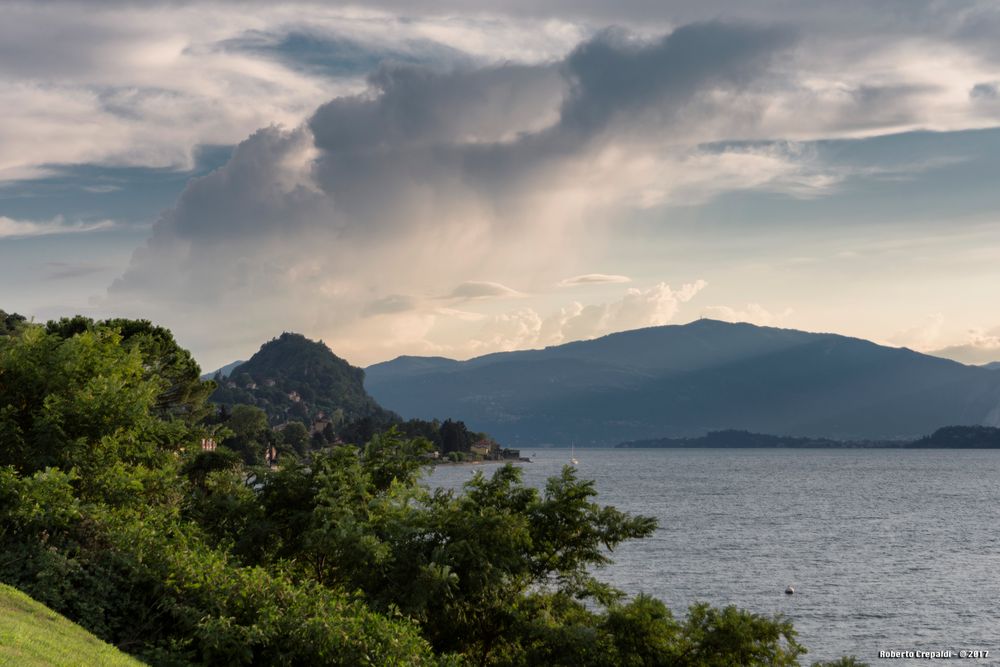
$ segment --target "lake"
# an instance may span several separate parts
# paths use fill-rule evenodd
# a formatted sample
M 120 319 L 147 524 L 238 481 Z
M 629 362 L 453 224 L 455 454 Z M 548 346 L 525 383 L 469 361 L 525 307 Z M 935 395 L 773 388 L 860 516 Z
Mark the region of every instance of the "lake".
M 794 621 L 801 642 L 810 650 L 803 664 L 851 654 L 877 665 L 879 650 L 991 650 L 990 659 L 962 661 L 968 664 L 1000 664 L 1000 450 L 981 450 L 577 449 L 579 476 L 595 480 L 600 503 L 658 518 L 660 528 L 651 537 L 622 545 L 613 555 L 615 562 L 599 576 L 631 595 L 644 592 L 664 600 L 678 616 L 694 601 L 734 605 L 765 614 L 783 613 Z M 569 450 L 521 448 L 535 462 L 522 465 L 526 482 L 539 487 L 570 460 Z M 475 466 L 439 466 L 426 479 L 432 486 L 457 487 L 479 469 L 490 475 L 494 463 Z M 926 664 L 925 660 L 902 660 L 890 664 Z M 783 594 L 787 585 L 795 587 L 795 595 Z

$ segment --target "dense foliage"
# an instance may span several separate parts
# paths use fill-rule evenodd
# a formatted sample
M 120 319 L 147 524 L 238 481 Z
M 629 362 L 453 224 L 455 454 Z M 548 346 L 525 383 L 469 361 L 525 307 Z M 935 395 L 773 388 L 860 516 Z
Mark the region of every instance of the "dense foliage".
M 168 394 L 177 383 L 169 345 L 146 324 L 114 321 L 79 327 L 19 325 L 13 335 L 0 337 L 0 581 L 14 585 L 102 638 L 155 665 L 365 665 L 795 665 L 803 651 L 788 620 L 699 605 L 677 620 L 662 602 L 643 596 L 629 600 L 593 576 L 621 541 L 651 534 L 655 522 L 596 504 L 594 486 L 567 468 L 541 490 L 525 487 L 516 468 L 502 467 L 491 477 L 476 475 L 461 492 L 432 491 L 418 482 L 432 442 L 391 431 L 374 435 L 363 447 L 344 445 L 310 453 L 303 444 L 304 428 L 275 434 L 259 407 L 234 406 L 224 421 L 197 419 L 200 408 L 193 393 Z M 254 465 L 261 439 L 270 437 L 287 452 L 278 469 Z M 201 440 L 219 438 L 219 448 L 201 449 Z
M 9 335 L 17 331 L 26 321 L 25 317 L 16 313 L 8 313 L 0 309 L 0 336 Z
M 218 378 L 219 386 L 211 398 L 216 403 L 230 407 L 239 404 L 253 405 L 263 409 L 271 423 L 278 424 L 291 420 L 300 420 L 309 423 L 318 418 L 327 418 L 337 424 L 367 417 L 381 421 L 395 416 L 380 407 L 366 392 L 363 385 L 364 371 L 351 365 L 331 352 L 322 342 L 312 341 L 299 334 L 286 333 L 264 344 L 248 361 L 235 368 L 228 378 Z

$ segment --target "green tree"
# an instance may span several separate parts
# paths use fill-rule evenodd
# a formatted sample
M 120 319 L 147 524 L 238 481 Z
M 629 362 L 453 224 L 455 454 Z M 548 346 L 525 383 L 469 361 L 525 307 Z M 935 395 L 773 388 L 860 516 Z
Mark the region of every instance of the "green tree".
M 166 417 L 155 408 L 161 384 L 147 374 L 139 348 L 122 345 L 119 330 L 98 324 L 67 336 L 32 326 L 0 339 L 0 581 L 12 583 L 105 639 L 155 664 L 290 665 L 436 664 L 437 660 L 411 623 L 375 613 L 354 595 L 310 582 L 297 582 L 277 568 L 245 567 L 228 553 L 231 532 L 247 532 L 245 523 L 226 524 L 221 519 L 241 516 L 238 512 L 209 511 L 200 518 L 216 521 L 217 542 L 199 525 L 187 518 L 197 498 L 211 498 L 218 508 L 242 499 L 242 509 L 260 506 L 246 473 L 224 450 L 204 452 L 190 446 L 195 434 L 182 420 Z
M 304 424 L 298 421 L 292 421 L 287 423 L 281 431 L 281 442 L 287 449 L 294 452 L 300 456 L 304 456 L 309 451 L 310 433 Z
M 804 648 L 795 641 L 796 633 L 790 621 L 781 617 L 770 618 L 755 614 L 730 606 L 720 609 L 713 608 L 706 604 L 696 604 L 691 607 L 682 631 L 682 654 L 684 658 L 677 664 L 694 667 L 725 667 L 736 664 L 752 667 L 777 667 L 798 665 L 797 658 L 805 652 Z
M 46 323 L 46 331 L 65 340 L 83 332 L 106 328 L 117 330 L 121 337 L 121 344 L 127 348 L 137 348 L 141 356 L 146 378 L 156 381 L 160 386 L 153 409 L 159 416 L 180 418 L 192 423 L 199 421 L 209 414 L 212 409 L 205 401 L 217 385 L 212 381 L 201 381 L 200 369 L 190 352 L 178 345 L 169 329 L 153 325 L 150 321 L 118 318 L 96 322 L 81 315 Z
M 464 422 L 449 419 L 441 424 L 440 431 L 441 450 L 443 454 L 448 454 L 452 452 L 469 452 L 473 441 L 471 436 Z
M 147 375 L 138 349 L 122 346 L 120 334 L 113 329 L 97 328 L 66 338 L 51 334 L 39 327 L 28 327 L 16 336 L 0 338 L 0 464 L 12 465 L 24 474 L 50 467 L 81 470 L 83 483 L 98 482 L 102 473 L 118 463 L 157 466 L 169 451 L 176 451 L 195 438 L 188 426 L 158 419 L 153 411 L 161 385 Z
M 27 321 L 25 317 L 16 313 L 8 313 L 0 309 L 0 336 L 10 335 L 16 333 L 19 329 L 25 325 Z
M 261 409 L 253 406 L 237 405 L 232 408 L 229 419 L 225 424 L 231 434 L 223 440 L 221 444 L 239 454 L 247 465 L 260 465 L 263 461 L 265 448 L 274 443 L 275 437 L 269 426 L 266 413 Z
M 83 319 L 64 320 L 53 329 L 24 325 L 0 339 L 0 581 L 14 584 L 104 638 L 154 664 L 316 664 L 428 664 L 638 666 L 795 665 L 803 652 L 787 619 L 695 604 L 684 619 L 675 619 L 663 603 L 641 595 L 630 601 L 594 576 L 622 541 L 651 534 L 656 522 L 597 504 L 595 487 L 567 467 L 540 490 L 524 486 L 519 469 L 505 465 L 488 478 L 480 472 L 459 491 L 432 491 L 419 483 L 430 442 L 391 430 L 371 437 L 363 447 L 340 446 L 315 452 L 301 462 L 292 457 L 276 471 L 248 467 L 275 438 L 262 409 L 242 404 L 211 419 L 231 447 L 205 452 L 196 444 L 206 431 L 190 420 L 203 406 L 177 415 L 158 402 L 168 382 L 151 365 L 142 344 L 123 344 L 122 328 Z M 460 422 L 449 422 L 456 437 L 470 435 Z M 828 665 L 861 664 L 849 657 Z

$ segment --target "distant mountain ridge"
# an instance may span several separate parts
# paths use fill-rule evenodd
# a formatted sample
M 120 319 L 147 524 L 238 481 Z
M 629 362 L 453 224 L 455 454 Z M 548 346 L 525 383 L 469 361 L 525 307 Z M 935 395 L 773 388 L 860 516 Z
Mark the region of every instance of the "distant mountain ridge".
M 235 369 L 245 362 L 244 360 L 237 360 L 221 367 L 212 372 L 201 375 L 201 379 L 206 380 L 214 379 L 217 375 L 223 378 L 229 377 Z
M 617 444 L 616 448 L 635 449 L 662 448 L 672 449 L 691 448 L 795 448 L 799 449 L 834 448 L 899 448 L 909 445 L 909 441 L 899 440 L 842 441 L 823 438 L 813 438 L 769 435 L 737 430 L 712 431 L 702 436 L 685 438 L 664 438 L 630 441 Z
M 850 337 L 703 319 L 686 324 L 640 329 L 538 350 L 490 354 L 463 362 L 435 357 L 402 357 L 366 368 L 366 388 L 379 403 L 409 418 L 448 413 L 511 444 L 607 444 L 650 438 L 699 436 L 710 431 L 734 429 L 791 436 L 848 439 L 914 438 L 951 424 L 1000 425 L 1000 375 L 985 369 Z

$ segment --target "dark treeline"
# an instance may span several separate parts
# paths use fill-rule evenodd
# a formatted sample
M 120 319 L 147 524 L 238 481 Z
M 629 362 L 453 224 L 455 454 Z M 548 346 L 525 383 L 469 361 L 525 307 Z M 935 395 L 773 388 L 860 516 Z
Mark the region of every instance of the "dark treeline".
M 916 440 L 841 440 L 760 434 L 739 430 L 727 430 L 710 432 L 702 436 L 686 438 L 663 438 L 631 441 L 618 444 L 619 448 L 853 448 L 893 448 L 897 449 L 932 448 L 954 449 L 963 448 L 1000 448 L 1000 428 L 984 426 L 948 426 L 937 430 L 932 434 Z
M 524 486 L 517 468 L 503 465 L 490 478 L 479 473 L 458 492 L 429 489 L 419 481 L 433 443 L 389 429 L 362 442 L 291 451 L 277 466 L 259 465 L 253 438 L 274 430 L 260 424 L 260 407 L 232 405 L 226 419 L 206 400 L 215 383 L 200 380 L 198 367 L 167 330 L 143 321 L 70 319 L 38 326 L 0 312 L 0 564 L 0 581 L 17 587 L 107 641 L 153 665 L 677 665 L 681 666 L 798 665 L 804 652 L 788 619 L 699 604 L 677 619 L 661 601 L 642 595 L 629 599 L 594 576 L 621 542 L 651 535 L 656 521 L 596 504 L 594 485 L 567 468 L 540 490 Z M 847 658 L 830 664 L 859 664 Z

